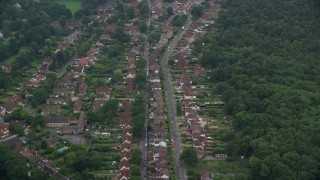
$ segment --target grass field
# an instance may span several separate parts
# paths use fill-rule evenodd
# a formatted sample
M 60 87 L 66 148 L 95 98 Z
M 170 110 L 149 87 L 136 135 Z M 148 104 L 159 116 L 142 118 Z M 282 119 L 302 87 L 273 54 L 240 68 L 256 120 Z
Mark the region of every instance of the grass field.
M 64 5 L 71 10 L 72 14 L 74 14 L 79 10 L 81 9 L 81 1 L 79 0 L 54 0 L 58 3 Z

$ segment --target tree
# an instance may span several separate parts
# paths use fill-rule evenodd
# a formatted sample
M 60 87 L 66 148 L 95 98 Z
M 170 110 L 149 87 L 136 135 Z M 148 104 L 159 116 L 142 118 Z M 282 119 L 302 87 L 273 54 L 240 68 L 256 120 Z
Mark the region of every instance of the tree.
M 22 136 L 24 135 L 24 130 L 23 126 L 19 125 L 15 125 L 13 128 L 14 132 L 19 135 Z
M 131 172 L 132 176 L 141 176 L 140 166 L 138 165 L 134 165 L 130 167 Z
M 16 151 L 13 150 L 9 148 L 9 146 L 4 144 L 0 144 L 0 162 L 3 166 L 0 167 L 0 172 L 3 178 L 4 177 L 6 179 L 27 179 L 27 174 L 28 170 L 26 165 L 26 161 L 25 157 L 24 157 Z
M 47 99 L 49 95 L 47 90 L 43 88 L 37 88 L 35 89 L 34 89 L 32 98 L 31 102 L 33 106 L 37 106 L 38 105 L 46 102 L 46 97 Z
M 45 124 L 44 121 L 45 120 L 44 116 L 40 115 L 37 115 L 31 118 L 31 127 L 35 129 L 38 127 L 42 128 L 42 126 L 43 128 Z
M 113 72 L 113 76 L 111 78 L 111 82 L 114 84 L 121 80 L 122 78 L 122 73 L 121 69 L 117 69 Z
M 170 16 L 172 16 L 174 11 L 173 12 L 173 8 L 172 7 L 168 7 L 167 10 L 167 14 Z
M 198 160 L 196 152 L 191 148 L 186 148 L 181 154 L 180 159 L 187 165 L 191 167 L 195 166 L 197 164 Z
M 132 150 L 131 163 L 139 167 L 141 165 L 142 161 L 142 152 L 141 150 L 137 148 L 133 148 Z
M 178 100 L 176 106 L 177 112 L 177 116 L 182 116 L 183 114 L 181 108 L 180 100 L 179 102 Z
M 193 18 L 197 19 L 201 17 L 203 13 L 204 7 L 203 7 L 200 5 L 196 6 L 193 6 L 192 11 L 191 9 L 191 13 L 193 17 Z
M 147 29 L 147 24 L 144 22 L 140 22 L 139 25 L 139 29 L 141 33 L 146 33 Z
M 87 52 L 90 48 L 90 46 L 89 42 L 86 41 L 82 43 L 78 49 L 78 56 L 81 57 L 85 57 Z
M 149 11 L 148 1 L 147 0 L 144 0 L 140 1 L 138 5 L 139 13 L 141 17 L 142 18 L 144 19 L 148 18 L 149 14 L 150 9 Z
M 66 59 L 63 51 L 58 51 L 56 54 L 55 60 L 56 60 L 59 65 L 60 63 L 60 65 L 65 63 L 66 61 Z
M 131 9 L 127 9 L 127 15 L 128 19 L 132 19 L 136 17 L 135 16 L 134 8 L 129 8 Z

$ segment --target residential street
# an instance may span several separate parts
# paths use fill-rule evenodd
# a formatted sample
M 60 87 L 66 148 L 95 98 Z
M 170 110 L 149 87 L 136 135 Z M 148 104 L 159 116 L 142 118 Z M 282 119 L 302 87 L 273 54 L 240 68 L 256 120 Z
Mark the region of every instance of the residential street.
M 144 145 L 147 143 L 148 143 L 147 130 L 148 120 L 149 122 L 148 107 L 149 95 L 148 88 L 149 80 L 148 75 L 147 73 L 146 80 L 146 87 L 144 92 L 145 104 L 145 114 L 144 131 L 143 135 L 140 141 L 140 149 L 142 150 L 142 154 L 141 173 L 141 179 L 146 180 L 147 178 L 147 174 L 146 167 L 148 167 L 144 165 L 147 161 L 148 147 Z M 149 49 L 148 36 L 150 23 L 150 19 L 148 18 L 146 23 L 147 25 L 147 31 L 145 37 L 144 48 L 143 57 L 146 62 L 146 68 L 148 72 L 149 62 Z M 148 0 L 148 5 L 150 9 L 151 5 L 150 0 Z M 150 18 L 150 13 L 149 16 Z
M 75 61 L 78 57 L 76 53 L 62 68 L 57 74 L 57 77 L 60 78 L 64 75 L 67 70 L 68 67 L 75 62 Z
M 164 54 L 162 62 L 162 66 L 163 74 L 165 78 L 164 83 L 169 106 L 169 118 L 171 118 L 172 122 L 171 126 L 172 128 L 172 133 L 173 131 L 172 137 L 176 137 L 174 138 L 175 150 L 175 154 L 176 160 L 178 167 L 178 175 L 179 179 L 186 180 L 186 173 L 183 162 L 180 161 L 181 147 L 180 136 L 177 125 L 176 114 L 176 107 L 174 102 L 174 98 L 172 88 L 170 83 L 169 74 L 168 60 L 171 54 L 175 47 L 186 31 L 188 26 L 191 24 L 192 20 L 191 16 L 189 16 L 188 19 L 181 32 L 177 35 L 175 37 L 170 43 L 167 50 Z

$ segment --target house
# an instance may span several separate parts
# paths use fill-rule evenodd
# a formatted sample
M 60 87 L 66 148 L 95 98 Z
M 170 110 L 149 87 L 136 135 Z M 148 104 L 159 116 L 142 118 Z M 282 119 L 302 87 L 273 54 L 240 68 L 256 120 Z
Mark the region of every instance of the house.
M 77 59 L 76 64 L 76 66 L 87 67 L 93 62 L 93 59 L 89 57 L 84 57 L 86 58 L 81 58 Z
M 85 71 L 84 73 L 85 68 L 81 66 L 76 66 L 78 67 L 74 67 L 72 70 L 72 71 L 74 74 L 73 73 L 74 76 L 72 77 L 76 78 L 80 76 L 84 76 L 85 75 Z
M 98 87 L 100 88 L 96 88 L 96 93 L 97 95 L 105 97 L 107 100 L 110 98 L 110 89 L 107 87 Z
M 43 110 L 42 109 L 42 113 L 46 116 L 55 114 L 59 114 L 60 112 L 60 108 L 57 106 L 45 106 Z
M 124 88 L 123 92 L 128 95 L 129 94 L 133 92 L 134 88 L 134 83 L 130 81 L 131 82 L 127 82 L 127 86 Z
M 81 110 L 82 105 L 82 101 L 79 99 L 75 101 L 73 105 L 73 112 L 75 113 L 79 113 Z
M 0 116 L 4 116 L 6 111 L 5 112 L 5 108 L 2 106 L 0 106 Z
M 193 140 L 193 147 L 199 149 L 200 150 L 204 150 L 204 142 L 200 140 Z
M 125 126 L 129 124 L 131 124 L 131 116 L 129 112 L 121 112 L 119 116 L 120 122 L 120 126 Z
M 10 146 L 16 150 L 19 151 L 22 149 L 23 143 L 21 139 L 19 137 L 15 136 L 16 137 L 5 139 L 7 140 L 4 140 L 0 143 L 6 144 Z
M 156 170 L 164 169 L 167 168 L 167 163 L 164 159 L 163 161 L 156 162 L 155 166 L 156 168 Z
M 31 86 L 36 87 L 38 87 L 40 83 L 37 79 L 33 78 L 31 78 L 29 82 Z
M 70 117 L 53 117 L 49 116 L 51 117 L 46 117 L 45 120 L 45 125 L 46 127 L 59 128 L 69 126 L 70 122 Z
M 10 125 L 6 124 L 1 123 L 0 126 L 0 139 L 2 139 L 8 136 L 9 136 L 9 126 Z
M 193 72 L 197 75 L 203 74 L 204 70 L 204 69 L 200 64 L 196 64 L 195 63 Z
M 129 69 L 128 68 L 128 72 L 126 78 L 128 79 L 132 79 L 136 77 L 136 70 L 133 68 Z
M 119 180 L 125 180 L 129 179 L 130 174 L 130 170 L 128 169 L 121 169 L 123 170 L 119 170 L 118 175 Z
M 5 111 L 5 113 L 9 114 L 16 108 L 15 103 L 8 101 L 10 102 L 6 102 L 3 107 L 4 107 Z
M 92 103 L 92 105 L 93 109 L 97 109 L 102 107 L 107 101 L 108 100 L 100 99 L 95 99 Z
M 87 86 L 86 82 L 82 82 L 79 86 L 79 95 L 84 96 L 86 95 L 87 87 Z
M 52 91 L 52 95 L 53 97 L 66 96 L 72 96 L 76 93 L 75 92 L 74 86 L 71 86 L 67 88 L 66 87 L 54 88 Z
M 72 118 L 69 122 L 69 126 L 64 126 L 62 129 L 62 133 L 65 134 L 82 134 L 84 132 L 84 128 L 86 124 L 86 122 L 87 122 L 85 113 L 81 113 L 79 118 L 77 119 L 72 120 Z
M 72 87 L 74 88 L 75 84 L 75 82 L 70 80 L 61 80 L 63 81 L 59 81 L 57 84 L 57 87 L 61 88 L 62 87 L 68 88 L 68 90 L 71 86 Z
M 46 143 L 48 147 L 52 147 L 56 145 L 58 142 L 59 138 L 55 137 L 51 137 L 43 139 L 44 143 Z
M 45 59 L 44 57 L 43 64 L 44 65 L 49 65 L 47 66 L 51 65 L 52 61 L 53 61 L 51 57 L 46 57 Z
M 120 152 L 120 157 L 123 158 L 130 159 L 131 153 L 132 152 L 122 151 L 124 152 Z
M 5 63 L 0 63 L 0 69 L 5 72 L 8 73 L 10 73 L 12 69 L 13 68 L 9 65 Z
M 59 105 L 57 104 L 62 105 L 66 105 L 67 103 L 67 102 L 64 98 L 56 97 L 51 97 L 46 99 L 46 104 L 52 104 Z
M 162 127 L 153 127 L 153 135 L 156 137 L 161 137 L 165 138 L 166 136 L 167 131 L 166 128 Z
M 120 105 L 126 112 L 130 112 L 131 110 L 131 102 L 127 100 L 122 100 Z
M 206 171 L 205 171 L 201 173 L 201 180 L 212 180 L 212 178 L 211 178 L 209 173 Z
M 27 126 L 26 121 L 24 120 L 12 120 L 14 121 L 10 121 L 9 126 L 10 130 L 11 128 L 12 127 L 19 126 L 26 130 Z
M 124 149 L 131 149 L 131 142 L 129 141 L 125 141 L 121 144 L 121 148 Z

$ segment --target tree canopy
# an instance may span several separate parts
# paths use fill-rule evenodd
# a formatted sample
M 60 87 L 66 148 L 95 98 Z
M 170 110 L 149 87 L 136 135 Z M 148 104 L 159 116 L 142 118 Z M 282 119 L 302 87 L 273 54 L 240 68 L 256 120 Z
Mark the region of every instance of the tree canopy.
M 319 4 L 314 0 L 301 1 L 297 0 L 286 0 L 282 1 L 270 0 L 266 1 L 246 0 L 241 1 L 228 0 L 221 1 L 223 9 L 218 20 L 212 29 L 218 29 L 216 33 L 210 33 L 201 39 L 195 42 L 194 51 L 199 57 L 201 63 L 208 68 L 214 68 L 209 75 L 210 81 L 216 85 L 214 93 L 222 94 L 225 102 L 225 113 L 233 117 L 234 139 L 229 144 L 227 153 L 235 155 L 243 155 L 250 158 L 253 179 L 316 179 L 320 174 L 319 144 L 320 134 L 319 109 L 320 105 L 319 86 L 320 66 L 318 62 L 320 58 L 320 26 L 319 19 L 320 15 Z

